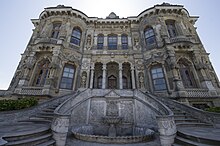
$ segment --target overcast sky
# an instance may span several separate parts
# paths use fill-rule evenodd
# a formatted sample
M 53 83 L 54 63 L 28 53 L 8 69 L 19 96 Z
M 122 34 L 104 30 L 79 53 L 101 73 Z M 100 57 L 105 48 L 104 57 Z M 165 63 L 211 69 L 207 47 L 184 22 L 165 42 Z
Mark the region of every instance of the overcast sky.
M 40 14 L 44 9 L 45 7 L 56 6 L 60 4 L 67 6 L 70 6 L 81 11 L 90 17 L 95 17 L 104 18 L 109 15 L 110 12 L 115 12 L 120 18 L 123 17 L 136 16 L 146 9 L 150 8 L 157 4 L 162 4 L 160 3 L 167 2 L 173 4 L 178 4 L 183 5 L 189 12 L 191 16 L 198 16 L 200 17 L 196 24 L 197 30 L 205 48 L 208 53 L 210 53 L 210 58 L 217 74 L 220 78 L 220 45 L 217 45 L 220 41 L 219 37 L 220 33 L 220 7 L 220 0 L 166 0 L 168 1 L 160 0 L 0 0 L 1 9 L 0 10 L 0 79 L 0 89 L 7 89 L 10 83 L 19 62 L 21 58 L 21 54 L 23 53 L 30 38 L 32 33 L 33 25 L 29 19 L 38 18 Z

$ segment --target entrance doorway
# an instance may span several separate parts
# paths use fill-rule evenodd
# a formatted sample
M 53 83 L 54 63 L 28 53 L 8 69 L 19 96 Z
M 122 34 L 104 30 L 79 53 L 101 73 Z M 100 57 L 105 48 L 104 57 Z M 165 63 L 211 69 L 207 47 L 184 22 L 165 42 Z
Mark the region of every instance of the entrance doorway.
M 111 89 L 116 89 L 117 87 L 117 78 L 115 76 L 111 75 L 112 76 L 108 77 L 108 88 Z

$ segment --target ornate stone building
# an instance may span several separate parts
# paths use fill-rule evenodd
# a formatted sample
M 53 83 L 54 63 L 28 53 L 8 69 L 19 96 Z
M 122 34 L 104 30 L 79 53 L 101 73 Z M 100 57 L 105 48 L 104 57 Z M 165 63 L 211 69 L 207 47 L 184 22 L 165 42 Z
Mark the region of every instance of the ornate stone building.
M 220 92 L 220 85 L 207 53 L 200 40 L 194 25 L 199 17 L 191 16 L 183 6 L 164 3 L 147 9 L 138 15 L 133 17 L 121 18 L 112 12 L 105 19 L 94 17 L 89 17 L 81 11 L 61 5 L 46 8 L 40 15 L 38 19 L 31 19 L 34 25 L 33 34 L 24 52 L 8 90 L 11 94 L 25 96 L 37 96 L 41 98 L 49 96 L 54 98 L 33 108 L 25 110 L 0 114 L 0 125 L 7 128 L 4 124 L 11 123 L 8 127 L 18 129 L 18 133 L 26 127 L 39 127 L 38 123 L 46 123 L 45 136 L 35 134 L 37 128 L 32 131 L 28 128 L 30 137 L 24 140 L 18 139 L 16 143 L 27 145 L 39 144 L 44 145 L 56 144 L 57 146 L 72 145 L 80 145 L 74 138 L 92 142 L 111 143 L 126 143 L 153 142 L 147 144 L 154 145 L 171 146 L 174 142 L 179 144 L 188 145 L 192 141 L 197 144 L 219 142 L 218 138 L 213 140 L 212 136 L 204 141 L 202 136 L 192 133 L 190 129 L 214 132 L 220 124 L 220 115 L 203 111 L 192 107 L 204 108 L 215 106 L 220 106 L 219 96 Z M 15 143 L 9 137 L 17 134 L 15 129 L 13 132 L 0 137 L 0 143 Z M 31 124 L 24 126 L 15 122 L 28 120 Z M 183 135 L 186 127 L 192 138 Z M 39 139 L 32 138 L 34 134 Z M 210 129 L 204 130 L 209 125 Z
M 161 5 L 157 5 L 144 11 L 135 17 L 120 18 L 113 12 L 105 19 L 94 17 L 89 17 L 81 11 L 61 5 L 47 8 L 40 14 L 39 19 L 32 19 L 35 28 L 25 51 L 22 55 L 21 60 L 11 83 L 9 89 L 15 93 L 20 94 L 45 95 L 58 96 L 81 88 L 116 89 L 141 89 L 155 94 L 177 99 L 199 107 L 202 106 L 215 106 L 216 97 L 219 95 L 219 82 L 215 72 L 209 59 L 208 54 L 202 44 L 196 31 L 194 25 L 198 18 L 194 16 L 190 16 L 188 11 L 183 6 L 164 3 Z

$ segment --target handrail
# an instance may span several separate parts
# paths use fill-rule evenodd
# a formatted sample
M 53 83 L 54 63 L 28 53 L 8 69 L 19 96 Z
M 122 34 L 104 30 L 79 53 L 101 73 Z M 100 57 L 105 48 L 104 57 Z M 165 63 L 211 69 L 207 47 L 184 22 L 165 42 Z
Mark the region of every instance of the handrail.
M 169 98 L 158 97 L 158 99 L 159 99 L 163 102 L 170 105 L 182 110 L 188 113 L 202 121 L 205 122 L 212 124 L 217 127 L 219 127 L 220 125 L 220 115 L 219 113 L 209 112 L 199 109 L 196 108 L 179 102 L 174 100 L 168 99 Z
M 150 97 L 151 99 L 152 100 L 153 100 L 159 104 L 161 109 L 162 107 L 163 109 L 167 114 L 168 115 L 172 116 L 173 114 L 173 112 L 164 104 L 159 100 L 156 99 L 156 96 L 151 95 L 153 94 L 146 93 L 140 90 L 138 90 L 146 96 Z

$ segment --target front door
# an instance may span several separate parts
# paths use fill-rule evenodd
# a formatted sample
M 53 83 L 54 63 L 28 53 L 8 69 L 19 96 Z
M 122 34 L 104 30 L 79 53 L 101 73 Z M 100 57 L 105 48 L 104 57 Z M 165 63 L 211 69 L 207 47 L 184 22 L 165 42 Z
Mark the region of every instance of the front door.
M 116 89 L 117 87 L 117 78 L 115 76 L 111 75 L 112 76 L 108 77 L 108 88 L 111 89 Z

